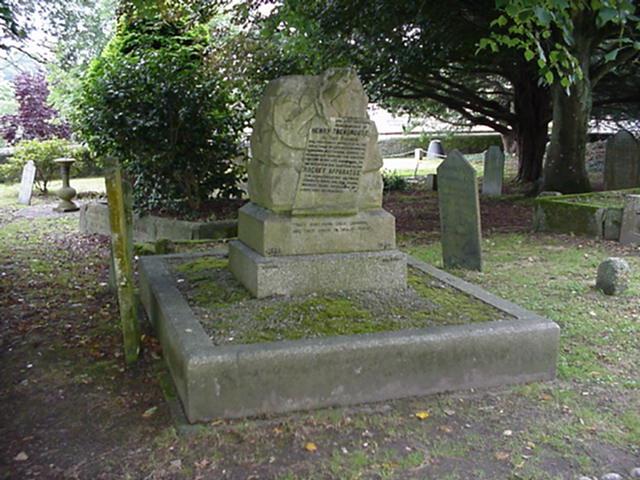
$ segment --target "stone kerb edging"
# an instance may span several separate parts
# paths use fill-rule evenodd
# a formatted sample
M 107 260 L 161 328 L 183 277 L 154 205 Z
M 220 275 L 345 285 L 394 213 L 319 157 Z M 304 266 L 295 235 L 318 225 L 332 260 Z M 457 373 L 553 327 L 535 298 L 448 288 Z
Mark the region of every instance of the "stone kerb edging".
M 534 230 L 546 232 L 573 234 L 608 240 L 620 240 L 623 211 L 623 206 L 617 207 L 606 207 L 595 203 L 581 202 L 583 198 L 599 195 L 600 191 L 586 194 L 576 194 L 540 197 L 535 200 L 534 221 Z M 640 189 L 636 188 L 616 191 L 622 193 L 640 193 Z
M 232 418 L 269 413 L 277 413 L 335 405 L 346 405 L 454 390 L 552 379 L 555 375 L 559 330 L 555 323 L 501 299 L 471 284 L 411 258 L 410 265 L 513 316 L 515 320 L 498 321 L 410 330 L 247 345 L 214 346 L 178 289 L 166 263 L 167 258 L 194 258 L 193 253 L 140 258 L 140 281 L 141 299 L 163 347 L 164 355 L 189 422 L 205 421 L 220 417 Z M 221 250 L 196 255 L 225 255 Z
M 176 241 L 183 240 L 192 240 L 230 238 L 237 236 L 237 220 L 223 220 L 207 222 L 200 222 L 180 220 L 149 215 L 143 216 L 134 215 L 133 225 L 134 233 L 134 241 L 141 242 L 151 242 L 164 239 Z M 110 235 L 108 204 L 97 202 L 91 202 L 81 206 L 80 213 L 79 228 L 82 233 Z

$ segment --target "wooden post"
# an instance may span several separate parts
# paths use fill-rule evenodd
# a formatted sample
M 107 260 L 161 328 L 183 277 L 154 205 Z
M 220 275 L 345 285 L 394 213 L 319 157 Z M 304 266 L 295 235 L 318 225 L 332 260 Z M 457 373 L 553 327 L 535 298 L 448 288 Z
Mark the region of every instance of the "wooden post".
M 140 333 L 137 314 L 133 272 L 133 244 L 132 221 L 132 199 L 130 185 L 124 180 L 120 166 L 116 166 L 106 172 L 105 179 L 109 208 L 113 266 L 124 343 L 125 363 L 132 363 L 137 360 L 140 349 Z

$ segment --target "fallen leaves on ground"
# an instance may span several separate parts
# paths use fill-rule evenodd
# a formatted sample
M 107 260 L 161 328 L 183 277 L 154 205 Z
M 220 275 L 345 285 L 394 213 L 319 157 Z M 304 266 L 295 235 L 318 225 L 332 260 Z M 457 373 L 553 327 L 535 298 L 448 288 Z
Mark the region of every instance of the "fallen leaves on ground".
M 421 420 L 424 420 L 430 417 L 430 413 L 426 411 L 419 411 L 415 413 L 415 417 Z

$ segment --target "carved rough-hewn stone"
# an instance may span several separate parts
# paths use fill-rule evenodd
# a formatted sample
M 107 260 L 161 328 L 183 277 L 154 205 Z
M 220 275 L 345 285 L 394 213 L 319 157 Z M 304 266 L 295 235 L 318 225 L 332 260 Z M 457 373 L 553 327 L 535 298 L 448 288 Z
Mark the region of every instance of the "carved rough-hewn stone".
M 316 76 L 286 76 L 270 82 L 258 108 L 251 141 L 252 155 L 248 168 L 250 201 L 275 212 L 292 212 L 296 214 L 342 214 L 382 207 L 382 181 L 380 171 L 382 160 L 377 147 L 377 129 L 367 116 L 367 98 L 355 72 L 350 69 L 329 69 L 324 74 Z M 324 152 L 324 160 L 333 155 L 342 157 L 325 168 L 334 168 L 333 184 L 316 184 L 317 189 L 307 188 L 300 182 L 307 162 L 307 173 L 312 173 L 314 153 Z M 361 156 L 361 166 L 355 161 Z M 325 170 L 325 176 L 329 177 L 329 170 Z

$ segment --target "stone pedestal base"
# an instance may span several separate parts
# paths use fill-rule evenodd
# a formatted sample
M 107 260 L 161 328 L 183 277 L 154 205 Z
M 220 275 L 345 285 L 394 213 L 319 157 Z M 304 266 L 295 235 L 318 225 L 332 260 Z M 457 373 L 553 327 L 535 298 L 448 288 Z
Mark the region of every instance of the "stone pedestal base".
M 367 252 L 387 250 L 392 251 L 396 249 L 395 228 L 395 218 L 383 209 L 368 210 L 349 216 L 295 216 L 278 214 L 249 202 L 239 210 L 238 229 L 238 239 L 256 252 L 264 256 L 313 255 L 335 253 Z
M 59 212 L 68 212 L 77 211 L 80 209 L 79 208 L 76 204 L 71 201 L 63 200 L 61 200 L 57 206 L 53 208 L 54 211 Z
M 234 275 L 255 297 L 260 298 L 275 295 L 302 295 L 312 293 L 327 293 L 354 290 L 372 290 L 405 287 L 407 274 L 406 255 L 396 250 L 390 250 L 375 252 L 367 252 L 269 257 L 262 256 L 238 240 L 229 243 L 229 268 Z

